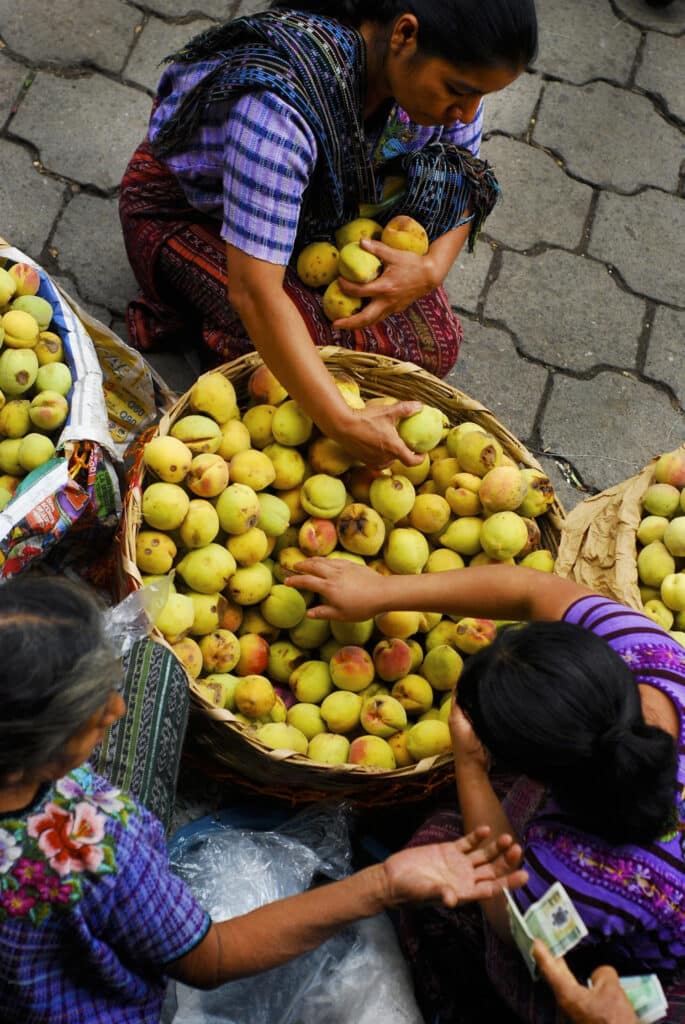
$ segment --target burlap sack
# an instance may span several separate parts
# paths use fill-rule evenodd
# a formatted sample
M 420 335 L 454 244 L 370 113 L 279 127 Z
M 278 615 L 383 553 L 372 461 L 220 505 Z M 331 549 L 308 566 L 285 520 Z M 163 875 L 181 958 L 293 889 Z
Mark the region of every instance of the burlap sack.
M 567 514 L 555 566 L 555 572 L 635 609 L 642 610 L 636 563 L 637 551 L 636 532 L 642 516 L 642 499 L 646 490 L 654 480 L 655 457 L 636 475 L 582 502 Z

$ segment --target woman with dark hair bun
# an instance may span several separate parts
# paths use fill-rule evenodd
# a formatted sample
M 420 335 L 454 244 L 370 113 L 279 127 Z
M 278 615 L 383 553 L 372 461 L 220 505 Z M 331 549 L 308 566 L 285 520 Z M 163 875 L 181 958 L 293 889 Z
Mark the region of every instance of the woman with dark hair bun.
M 528 881 L 515 898 L 523 912 L 558 879 L 565 886 L 590 934 L 566 958 L 582 984 L 600 964 L 609 964 L 621 975 L 658 973 L 672 1002 L 681 1006 L 685 995 L 685 751 L 682 734 L 685 705 L 685 649 L 649 618 L 565 579 L 521 567 L 489 566 L 413 576 L 382 576 L 368 568 L 328 558 L 302 561 L 288 584 L 318 592 L 323 602 L 307 611 L 310 617 L 359 621 L 389 610 L 409 609 L 525 622 L 501 629 L 494 643 L 466 660 L 450 713 L 458 803 L 437 811 L 416 833 L 410 847 L 451 837 L 483 820 L 495 831 L 511 831 L 523 845 Z M 533 983 L 513 942 L 503 898 L 482 902 L 483 917 L 422 908 L 402 913 L 402 933 L 427 1021 L 509 1020 L 499 996 L 520 1020 L 539 1023 L 557 1020 L 551 993 L 545 986 Z
M 254 347 L 321 430 L 367 464 L 383 465 L 397 456 L 410 466 L 421 460 L 403 444 L 394 425 L 417 408 L 413 403 L 350 409 L 316 353 L 315 345 L 330 344 L 410 360 L 442 378 L 456 362 L 462 332 L 442 285 L 463 244 L 473 243 L 500 190 L 491 168 L 478 157 L 483 119 L 483 97 L 513 83 L 537 52 L 537 25 L 533 0 L 399 0 L 320 2 L 301 0 L 213 27 L 175 54 L 160 81 L 147 136 L 131 160 L 121 186 L 120 213 L 128 255 L 143 295 L 128 306 L 127 323 L 131 342 L 139 349 L 198 341 L 218 361 L 233 359 Z M 411 216 L 425 227 L 430 244 L 427 254 L 401 251 L 370 239 L 361 245 L 383 261 L 383 273 L 368 284 L 341 283 L 346 295 L 369 301 L 358 312 L 330 323 L 323 312 L 321 293 L 302 284 L 293 268 L 305 244 L 329 238 L 361 212 L 383 224 L 397 215 Z

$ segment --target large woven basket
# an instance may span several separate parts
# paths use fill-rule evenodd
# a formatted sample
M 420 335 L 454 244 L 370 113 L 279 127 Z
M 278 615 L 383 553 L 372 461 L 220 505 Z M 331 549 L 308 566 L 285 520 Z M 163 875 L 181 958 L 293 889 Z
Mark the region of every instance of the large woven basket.
M 452 773 L 451 756 L 430 757 L 412 766 L 389 771 L 372 770 L 354 765 L 331 766 L 319 764 L 291 751 L 272 751 L 253 737 L 229 711 L 209 706 L 190 679 L 191 705 L 189 739 L 194 761 L 210 776 L 274 797 L 300 802 L 333 797 L 346 798 L 362 805 L 401 803 L 423 799 L 450 780 Z M 476 422 L 499 439 L 506 453 L 526 467 L 541 468 L 534 456 L 480 403 L 411 363 L 405 363 L 386 357 L 329 347 L 319 350 L 327 368 L 335 375 L 347 375 L 358 383 L 364 398 L 386 395 L 419 400 L 442 409 L 453 426 L 468 419 Z M 142 491 L 146 483 L 141 449 L 130 475 L 130 486 L 125 500 L 121 550 L 121 566 L 126 593 L 143 585 L 135 561 L 135 543 L 142 520 Z M 219 369 L 234 385 L 242 409 L 246 405 L 248 379 L 262 359 L 252 352 Z M 543 546 L 557 554 L 565 512 L 556 499 L 547 513 L 538 519 Z M 185 394 L 164 417 L 155 433 L 166 435 L 177 419 L 189 411 L 189 394 Z

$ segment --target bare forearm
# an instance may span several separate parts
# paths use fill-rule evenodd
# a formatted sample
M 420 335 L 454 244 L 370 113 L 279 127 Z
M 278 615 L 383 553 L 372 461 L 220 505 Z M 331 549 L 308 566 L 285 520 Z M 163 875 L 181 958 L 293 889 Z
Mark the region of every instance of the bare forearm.
M 487 773 L 471 766 L 461 769 L 457 766 L 455 770 L 458 800 L 465 832 L 469 832 L 474 826 L 474 822 L 490 826 L 493 834 L 507 833 L 513 836 L 514 832 L 501 803 L 494 792 Z M 491 927 L 504 942 L 512 942 L 504 894 L 500 893 L 489 899 L 481 901 L 481 907 Z
M 320 357 L 299 312 L 284 290 L 280 288 L 274 292 L 266 291 L 258 294 L 243 296 L 239 311 L 244 324 L 258 352 L 286 389 L 324 433 L 330 432 L 334 423 L 338 429 L 348 415 L 348 407 Z
M 213 925 L 205 939 L 169 973 L 195 987 L 210 988 L 275 967 L 318 946 L 328 938 L 357 919 L 375 915 L 385 909 L 383 865 L 375 865 L 342 880 L 261 907 L 247 914 Z
M 385 576 L 380 578 L 373 590 L 374 614 L 388 610 L 434 611 L 448 614 L 518 620 L 557 619 L 574 598 L 586 592 L 583 588 L 554 576 L 525 568 L 496 565 L 477 567 L 411 576 Z

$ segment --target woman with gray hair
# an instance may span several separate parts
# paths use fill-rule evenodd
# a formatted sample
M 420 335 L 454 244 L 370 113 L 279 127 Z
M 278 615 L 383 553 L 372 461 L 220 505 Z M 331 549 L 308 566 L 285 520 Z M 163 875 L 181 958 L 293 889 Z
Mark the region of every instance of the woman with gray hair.
M 0 1005 L 4 1024 L 51 1022 L 129 1024 L 159 1021 L 167 976 L 204 989 L 267 969 L 308 951 L 351 922 L 412 901 L 437 900 L 451 907 L 525 883 L 526 873 L 516 869 L 522 852 L 506 834 L 489 842 L 489 828 L 478 828 L 461 840 L 402 852 L 340 881 L 262 907 L 244 916 L 213 924 L 182 881 L 169 871 L 163 826 L 148 810 L 84 764 L 107 728 L 123 715 L 126 707 L 117 690 L 121 677 L 120 662 L 106 640 L 100 612 L 85 590 L 57 579 L 19 578 L 0 586 Z

